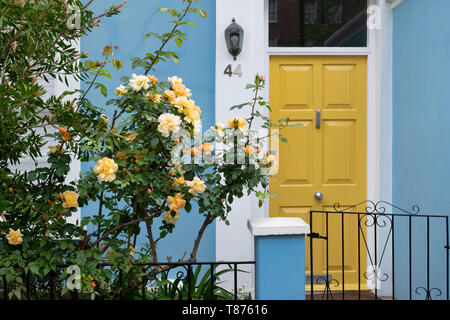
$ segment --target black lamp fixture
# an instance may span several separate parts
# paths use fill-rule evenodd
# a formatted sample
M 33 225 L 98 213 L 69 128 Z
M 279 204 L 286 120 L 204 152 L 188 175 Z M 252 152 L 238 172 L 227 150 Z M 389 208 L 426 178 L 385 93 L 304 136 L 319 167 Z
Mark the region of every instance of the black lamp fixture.
M 225 39 L 228 51 L 234 58 L 235 61 L 237 59 L 236 58 L 240 53 L 242 50 L 243 39 L 244 35 L 244 31 L 242 27 L 238 24 L 236 23 L 234 17 L 231 24 L 226 28 L 225 33 Z

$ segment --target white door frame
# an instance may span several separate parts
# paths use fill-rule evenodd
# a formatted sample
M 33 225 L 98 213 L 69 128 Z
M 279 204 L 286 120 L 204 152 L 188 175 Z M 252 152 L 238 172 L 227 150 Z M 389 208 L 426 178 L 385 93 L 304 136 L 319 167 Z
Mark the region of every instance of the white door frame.
M 225 122 L 227 118 L 239 114 L 228 110 L 231 105 L 241 103 L 247 100 L 248 95 L 243 89 L 246 83 L 252 82 L 256 73 L 263 74 L 269 81 L 269 59 L 271 55 L 367 55 L 368 88 L 367 93 L 367 198 L 374 201 L 381 200 L 391 202 L 392 198 L 392 6 L 400 4 L 395 0 L 369 0 L 370 5 L 376 5 L 381 15 L 381 28 L 368 31 L 368 48 L 268 48 L 268 0 L 216 0 L 216 122 Z M 237 200 L 230 215 L 231 226 L 227 226 L 219 220 L 216 225 L 216 256 L 217 260 L 253 259 L 253 244 L 245 224 L 246 218 L 269 217 L 269 206 L 267 202 L 260 209 L 254 197 Z M 224 40 L 224 30 L 233 17 L 242 25 L 245 33 L 243 50 L 235 62 L 226 51 Z M 223 69 L 228 63 L 242 63 L 244 73 L 242 78 L 224 78 Z M 267 86 L 264 95 L 267 100 L 269 91 Z M 235 250 L 236 244 L 241 250 Z
M 264 9 L 264 24 L 265 44 L 264 44 L 266 56 L 264 73 L 267 78 L 267 84 L 269 79 L 269 58 L 273 55 L 352 55 L 367 56 L 367 171 L 367 199 L 376 201 L 380 199 L 390 202 L 391 198 L 387 193 L 380 197 L 380 138 L 381 126 L 380 122 L 381 80 L 380 63 L 381 59 L 380 36 L 380 30 L 368 30 L 368 47 L 348 48 L 316 47 L 310 48 L 280 48 L 268 46 L 268 4 L 269 0 L 264 0 L 265 4 Z M 384 4 L 384 0 L 369 0 L 369 3 L 381 5 Z M 265 217 L 269 217 L 268 206 L 266 207 Z M 266 94 L 268 98 L 268 87 Z M 384 183 L 383 187 L 387 187 Z

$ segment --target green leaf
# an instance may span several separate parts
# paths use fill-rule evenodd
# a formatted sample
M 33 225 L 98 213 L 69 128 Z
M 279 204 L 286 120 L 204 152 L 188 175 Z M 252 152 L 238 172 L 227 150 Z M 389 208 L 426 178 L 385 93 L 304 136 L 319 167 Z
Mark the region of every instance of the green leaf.
M 78 265 L 82 266 L 86 264 L 86 257 L 84 253 L 78 253 L 76 259 L 76 261 Z
M 39 269 L 40 269 L 38 265 L 34 264 L 31 264 L 30 267 L 31 272 L 32 272 L 37 275 L 39 275 Z
M 157 146 L 159 143 L 159 138 L 157 137 L 153 137 L 151 140 L 151 146 Z
M 120 79 L 120 81 L 124 83 L 128 83 L 130 79 L 128 76 L 122 76 Z

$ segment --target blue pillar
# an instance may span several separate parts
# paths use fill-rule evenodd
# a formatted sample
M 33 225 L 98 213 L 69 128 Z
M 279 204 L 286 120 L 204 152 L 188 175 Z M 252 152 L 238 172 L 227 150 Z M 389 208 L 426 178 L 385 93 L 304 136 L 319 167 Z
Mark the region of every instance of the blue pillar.
M 248 221 L 248 227 L 254 236 L 255 274 L 255 294 L 257 300 L 305 300 L 305 235 L 310 232 L 309 226 L 301 218 L 265 218 L 263 219 L 253 219 Z

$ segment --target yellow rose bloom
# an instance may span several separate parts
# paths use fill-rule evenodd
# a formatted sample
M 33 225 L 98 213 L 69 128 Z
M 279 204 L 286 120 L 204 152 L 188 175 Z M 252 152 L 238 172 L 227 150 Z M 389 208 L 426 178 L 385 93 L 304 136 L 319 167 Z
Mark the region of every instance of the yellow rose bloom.
M 23 240 L 23 235 L 20 230 L 20 229 L 15 230 L 15 231 L 11 228 L 9 228 L 9 232 L 6 236 L 7 239 L 9 244 L 14 245 L 18 245 L 22 244 Z
M 183 200 L 184 194 L 178 193 L 174 196 L 176 197 L 168 196 L 167 198 L 167 202 L 170 209 L 170 210 L 175 211 L 179 211 L 179 210 L 184 208 L 186 204 L 186 200 Z
M 211 128 L 212 130 L 215 134 L 217 138 L 221 139 L 225 137 L 224 129 L 223 125 L 219 124 L 216 124 L 215 126 Z
M 180 97 L 176 98 L 175 103 L 175 104 L 178 108 L 180 113 L 186 108 L 194 108 L 195 104 L 195 101 L 185 96 Z
M 79 197 L 78 193 L 77 193 L 73 191 L 65 191 L 62 195 L 63 203 L 63 207 L 66 208 L 71 207 L 78 208 L 78 197 Z
M 129 85 L 134 91 L 138 92 L 142 89 L 147 90 L 150 86 L 148 82 L 149 82 L 149 78 L 147 76 L 143 75 L 141 75 L 137 76 L 136 74 L 132 74 L 132 78 L 129 82 Z
M 155 94 L 153 100 L 154 102 L 159 103 L 160 103 L 161 99 L 162 96 L 159 94 Z
M 253 146 L 249 145 L 248 144 L 245 148 L 245 153 L 249 155 L 253 154 L 255 152 L 255 148 Z
M 200 120 L 201 115 L 201 111 L 200 107 L 196 106 L 194 101 L 185 96 L 181 97 L 179 97 L 175 100 L 175 104 L 178 108 L 179 112 L 184 114 L 185 116 L 185 120 L 189 123 L 193 123 Z
M 176 100 L 176 95 L 174 91 L 169 90 L 165 90 L 164 92 L 164 96 L 168 99 L 167 100 L 170 104 L 174 104 Z
M 190 186 L 189 192 L 194 195 L 205 192 L 206 188 L 205 182 L 198 178 L 199 177 L 193 177 L 195 178 L 191 181 L 186 181 L 186 184 L 189 188 Z
M 246 131 L 247 129 L 244 127 L 248 124 L 247 122 L 244 118 L 240 117 L 233 117 L 228 120 L 228 125 L 230 128 L 239 129 L 242 131 Z
M 109 117 L 107 115 L 103 114 L 101 114 L 100 117 L 106 124 L 109 124 Z
M 179 85 L 182 84 L 183 81 L 182 78 L 176 77 L 178 76 L 172 76 L 174 77 L 169 77 L 168 80 L 170 82 L 171 86 Z
M 128 91 L 129 90 L 122 85 L 120 85 L 120 86 L 116 88 L 114 92 L 116 96 L 121 96 L 127 93 Z
M 126 139 L 127 143 L 131 143 L 138 135 L 137 133 L 129 132 L 125 134 Z
M 265 166 L 270 167 L 276 160 L 275 156 L 271 154 L 265 154 L 261 159 L 261 163 Z
M 176 85 L 172 85 L 172 89 L 175 93 L 176 95 L 181 96 L 189 97 L 193 94 L 191 94 L 191 90 L 187 88 L 182 84 L 174 84 Z
M 198 121 L 200 121 L 201 115 L 200 107 L 194 106 L 194 108 L 188 108 L 184 109 L 185 119 L 188 123 L 194 123 Z
M 185 177 L 181 177 L 177 178 L 174 178 L 174 183 L 178 185 L 184 185 L 186 182 L 184 178 Z
M 182 153 L 185 154 L 189 154 L 193 157 L 198 157 L 200 155 L 201 151 L 196 149 L 193 147 L 190 148 L 186 150 L 184 149 L 182 149 Z
M 158 126 L 158 131 L 165 137 L 169 137 L 170 133 L 175 133 L 179 131 L 180 129 L 179 125 L 181 124 L 181 119 L 179 116 L 171 114 L 165 113 L 158 118 L 159 125 Z
M 60 144 L 59 144 L 55 146 L 51 146 L 50 145 L 49 150 L 48 154 L 50 155 L 51 154 L 63 154 L 65 150 L 64 149 Z
M 208 142 L 205 143 L 200 146 L 200 151 L 201 149 L 202 153 L 207 155 L 212 153 L 214 149 L 214 147 Z
M 97 161 L 97 166 L 94 167 L 94 172 L 99 175 L 98 176 L 99 180 L 105 182 L 110 182 L 114 181 L 116 177 L 115 173 L 118 169 L 118 165 L 116 164 L 114 160 L 107 157 L 105 157 L 102 159 Z
M 178 222 L 179 218 L 180 212 L 176 212 L 174 216 L 172 216 L 172 212 L 170 211 L 163 215 L 163 219 L 169 224 L 173 224 L 174 225 L 177 220 Z
M 158 83 L 158 78 L 156 76 L 150 75 L 148 77 L 151 82 L 152 80 L 153 85 L 156 85 L 157 81 Z

